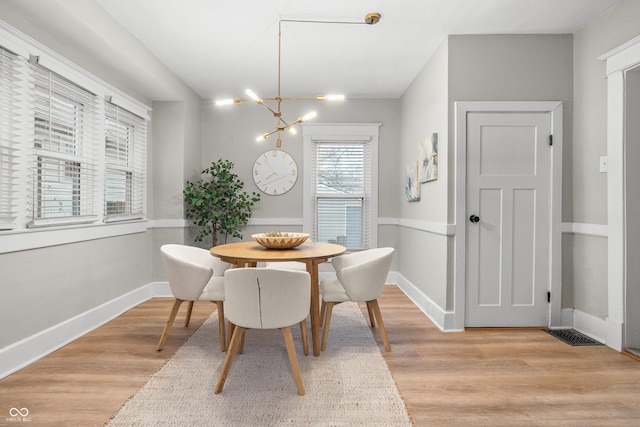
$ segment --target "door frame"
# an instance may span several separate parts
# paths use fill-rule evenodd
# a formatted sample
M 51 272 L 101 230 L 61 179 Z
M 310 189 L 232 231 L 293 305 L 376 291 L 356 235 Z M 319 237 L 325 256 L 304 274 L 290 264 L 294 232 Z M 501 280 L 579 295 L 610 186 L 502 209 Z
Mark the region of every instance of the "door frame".
M 562 184 L 563 106 L 561 101 L 455 101 L 455 201 L 454 268 L 454 299 L 453 303 L 454 313 L 454 330 L 461 330 L 465 329 L 466 291 L 466 273 L 467 269 L 466 254 L 467 241 L 466 237 L 467 163 L 467 115 L 472 112 L 493 113 L 521 112 L 550 114 L 553 143 L 551 147 L 550 188 L 551 207 L 550 230 L 549 267 L 551 300 L 549 310 L 549 327 L 561 326 L 561 289 L 562 251 Z
M 608 203 L 608 263 L 608 314 L 606 320 L 606 344 L 619 351 L 623 349 L 625 338 L 625 329 L 626 289 L 627 285 L 625 208 L 626 198 L 625 173 L 625 86 L 626 72 L 640 65 L 640 35 L 597 58 L 605 62 L 607 83 L 607 145 L 608 167 L 607 185 Z

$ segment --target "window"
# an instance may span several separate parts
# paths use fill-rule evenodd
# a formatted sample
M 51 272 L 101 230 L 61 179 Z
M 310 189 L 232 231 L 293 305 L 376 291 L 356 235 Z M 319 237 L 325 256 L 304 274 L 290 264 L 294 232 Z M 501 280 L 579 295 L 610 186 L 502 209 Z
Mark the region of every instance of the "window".
M 18 76 L 20 72 L 20 64 L 17 55 L 0 47 L 0 229 L 9 229 L 15 227 L 16 209 L 16 177 L 16 160 L 18 152 L 17 135 L 18 110 L 14 107 L 18 102 Z
M 308 124 L 303 127 L 303 138 L 305 146 L 305 164 L 304 227 L 315 241 L 341 244 L 349 250 L 362 250 L 377 246 L 377 153 L 378 125 L 328 125 Z
M 146 120 L 108 101 L 105 104 L 105 144 L 106 166 L 105 193 L 105 217 L 107 221 L 141 218 L 144 216 L 145 163 L 146 143 Z
M 149 108 L 99 79 L 0 21 L 0 223 L 1 253 L 145 231 L 147 225 L 140 221 L 124 221 L 144 218 L 146 206 L 146 145 Z M 107 227 L 106 222 L 120 221 Z M 61 227 L 71 232 L 60 232 Z
M 31 226 L 85 222 L 91 222 L 97 219 L 94 200 L 95 196 L 96 155 L 95 138 L 96 96 L 57 74 L 33 62 L 30 68 L 31 74 L 33 129 L 33 147 L 34 153 L 30 170 L 32 209 L 28 216 Z
M 312 202 L 314 206 L 314 238 L 318 241 L 336 243 L 352 248 L 361 248 L 368 247 L 367 237 L 369 196 L 366 192 L 367 170 L 370 170 L 368 146 L 361 142 L 325 142 L 319 141 L 314 144 L 314 153 L 313 163 L 316 169 L 312 179 L 312 187 L 315 193 Z

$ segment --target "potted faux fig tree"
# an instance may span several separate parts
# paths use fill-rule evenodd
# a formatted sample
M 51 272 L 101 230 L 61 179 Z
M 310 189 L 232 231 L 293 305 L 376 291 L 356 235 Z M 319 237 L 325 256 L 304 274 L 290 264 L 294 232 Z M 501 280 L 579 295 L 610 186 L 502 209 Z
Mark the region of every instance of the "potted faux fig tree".
M 195 238 L 196 242 L 202 242 L 205 236 L 211 234 L 213 247 L 218 244 L 218 236 L 224 236 L 225 244 L 229 235 L 241 239 L 240 228 L 246 225 L 251 216 L 254 204 L 260 200 L 260 195 L 254 191 L 251 195 L 243 191 L 244 183 L 233 171 L 234 163 L 228 160 L 219 159 L 208 168 L 202 171 L 203 178 L 195 182 L 187 181 L 187 185 L 183 191 L 187 218 L 193 220 L 194 224 L 200 228 L 199 232 Z

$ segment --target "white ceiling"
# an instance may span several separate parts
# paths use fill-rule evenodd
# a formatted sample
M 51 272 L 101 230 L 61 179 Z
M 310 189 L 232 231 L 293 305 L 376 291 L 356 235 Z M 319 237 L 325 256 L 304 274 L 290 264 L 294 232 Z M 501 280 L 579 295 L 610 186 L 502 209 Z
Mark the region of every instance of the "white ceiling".
M 399 98 L 448 34 L 482 34 L 573 33 L 621 0 L 234 0 L 95 0 L 111 15 L 126 28 L 177 75 L 204 98 L 244 97 L 244 89 L 250 88 L 263 97 L 275 97 L 277 80 L 278 22 L 282 19 L 348 21 L 362 21 L 368 12 L 379 12 L 383 17 L 377 25 L 355 25 L 282 22 L 282 96 L 310 96 L 325 93 L 343 93 L 352 98 Z

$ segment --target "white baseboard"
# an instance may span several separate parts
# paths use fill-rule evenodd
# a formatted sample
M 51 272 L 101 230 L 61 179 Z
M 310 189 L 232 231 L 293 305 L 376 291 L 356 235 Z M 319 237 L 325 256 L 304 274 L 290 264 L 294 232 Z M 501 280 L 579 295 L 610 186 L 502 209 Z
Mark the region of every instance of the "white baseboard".
M 623 327 L 609 319 L 604 320 L 595 316 L 570 308 L 562 309 L 561 318 L 561 324 L 553 328 L 572 328 L 581 333 L 618 351 L 621 350 L 622 344 L 615 339 L 621 335 L 620 330 Z M 454 327 L 454 313 L 446 311 L 436 304 L 420 290 L 408 280 L 398 272 L 391 272 L 390 277 L 391 281 L 395 282 L 412 301 L 438 328 L 444 332 L 456 332 L 463 331 Z
M 604 341 L 606 345 L 618 351 L 622 351 L 623 347 L 623 343 L 624 325 L 620 322 L 612 319 L 608 317 L 605 321 L 605 331 L 606 341 Z
M 566 308 L 562 310 L 561 321 L 561 325 L 552 327 L 552 329 L 571 328 L 601 343 L 620 351 L 620 348 L 616 348 L 615 343 L 612 343 L 610 339 L 607 339 L 610 328 L 610 322 L 600 318 L 578 310 L 570 308 Z
M 117 317 L 126 311 L 154 297 L 168 297 L 172 296 L 167 282 L 152 282 L 117 298 L 44 330 L 0 350 L 0 379 L 9 375 L 45 356 Z
M 550 325 L 550 329 L 560 329 L 573 328 L 574 320 L 574 308 L 565 308 L 561 310 L 561 314 L 560 325 Z
M 607 325 L 605 320 L 578 310 L 574 309 L 573 324 L 573 328 L 577 331 L 584 334 L 597 341 L 607 344 Z
M 408 280 L 398 272 L 390 272 L 389 280 L 398 284 L 398 286 L 424 314 L 443 332 L 457 332 L 461 330 L 454 328 L 454 313 L 445 311 Z
M 159 297 L 157 298 L 166 297 L 173 297 L 170 287 L 168 282 L 164 281 L 165 282 L 153 282 L 148 285 L 152 287 L 151 297 Z

